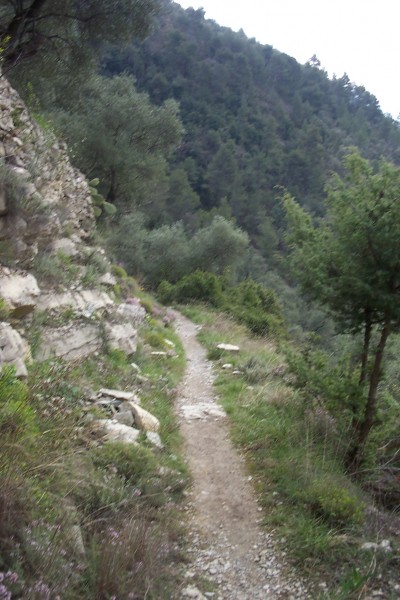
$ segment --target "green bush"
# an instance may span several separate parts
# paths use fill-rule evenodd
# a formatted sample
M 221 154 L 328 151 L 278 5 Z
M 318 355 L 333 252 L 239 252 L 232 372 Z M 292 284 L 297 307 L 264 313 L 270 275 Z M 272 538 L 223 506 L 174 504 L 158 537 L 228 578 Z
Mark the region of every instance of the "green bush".
M 172 304 L 175 300 L 175 286 L 164 279 L 159 285 L 157 289 L 157 295 L 160 301 L 164 304 Z
M 267 334 L 278 335 L 283 332 L 283 319 L 281 307 L 274 291 L 266 288 L 250 279 L 247 279 L 237 286 L 225 292 L 226 302 L 225 308 L 238 320 L 246 325 L 252 333 L 262 336 Z
M 166 281 L 161 282 L 157 289 L 158 296 L 163 303 L 179 302 L 181 303 L 197 301 L 207 302 L 215 306 L 220 306 L 223 301 L 223 295 L 221 282 L 221 278 L 212 273 L 197 270 L 194 272 L 185 276 L 174 285 Z
M 128 276 L 126 271 L 122 266 L 115 264 L 113 264 L 111 270 L 112 274 L 117 277 L 121 279 L 125 279 Z
M 155 348 L 161 349 L 165 348 L 165 340 L 164 336 L 161 332 L 152 330 L 143 330 L 142 333 L 142 337 L 144 341 L 152 347 Z
M 154 307 L 153 306 L 153 302 L 149 299 L 147 299 L 141 298 L 140 301 L 141 306 L 144 308 L 147 314 L 152 314 L 153 312 Z
M 339 527 L 353 525 L 361 525 L 364 521 L 365 516 L 364 513 L 365 505 L 349 487 L 345 487 L 333 477 L 328 477 L 321 479 L 313 480 L 305 491 L 300 493 L 300 497 L 306 504 L 310 506 L 314 513 L 333 527 Z

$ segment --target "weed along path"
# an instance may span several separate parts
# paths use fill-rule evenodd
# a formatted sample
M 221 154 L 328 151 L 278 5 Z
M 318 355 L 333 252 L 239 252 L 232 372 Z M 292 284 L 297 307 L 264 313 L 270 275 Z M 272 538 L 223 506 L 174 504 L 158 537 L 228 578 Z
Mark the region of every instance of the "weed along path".
M 262 516 L 244 467 L 244 462 L 230 443 L 227 418 L 222 408 L 217 404 L 213 387 L 213 372 L 211 363 L 207 360 L 205 351 L 196 338 L 198 327 L 181 315 L 177 313 L 176 328 L 181 338 L 186 354 L 188 363 L 185 377 L 179 388 L 177 407 L 182 433 L 185 440 L 186 454 L 193 478 L 193 484 L 189 499 L 190 529 L 189 551 L 190 559 L 186 575 L 187 582 L 181 593 L 182 598 L 225 600 L 241 600 L 310 598 L 305 585 L 285 562 L 284 553 L 280 552 L 274 542 L 273 534 L 262 529 L 260 523 Z M 215 587 L 210 590 L 205 580 L 211 581 Z

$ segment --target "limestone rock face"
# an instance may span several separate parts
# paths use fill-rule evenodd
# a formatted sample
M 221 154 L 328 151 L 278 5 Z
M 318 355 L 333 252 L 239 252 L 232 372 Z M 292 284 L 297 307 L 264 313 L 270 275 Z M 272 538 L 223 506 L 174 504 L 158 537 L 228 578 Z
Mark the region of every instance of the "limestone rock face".
M 23 101 L 5 78 L 0 77 L 0 154 L 5 167 L 9 173 L 19 184 L 23 193 L 11 198 L 6 197 L 0 198 L 0 239 L 9 241 L 15 262 L 21 266 L 28 266 L 36 254 L 58 238 L 65 239 L 65 231 L 69 231 L 69 236 L 76 235 L 78 240 L 86 240 L 93 232 L 95 223 L 92 207 L 91 195 L 87 181 L 70 163 L 65 145 L 57 141 L 52 133 L 43 131 L 30 116 Z M 71 245 L 64 242 L 63 251 L 69 253 L 74 251 Z
M 37 307 L 41 311 L 59 309 L 70 307 L 78 311 L 86 311 L 93 312 L 113 305 L 113 302 L 109 295 L 105 292 L 94 290 L 84 290 L 80 292 L 49 293 L 41 295 Z
M 135 304 L 122 303 L 118 306 L 116 311 L 116 315 L 122 320 L 130 321 L 133 325 L 138 326 L 142 324 L 145 320 L 146 312 L 142 306 Z
M 7 269 L 0 269 L 0 298 L 6 301 L 12 312 L 13 316 L 18 317 L 22 317 L 33 311 L 36 305 L 40 292 L 37 282 L 34 276 L 25 272 L 18 272 Z
M 137 346 L 137 332 L 134 328 L 131 323 L 119 324 L 113 324 L 105 322 L 105 334 L 108 345 L 111 350 L 122 350 L 129 356 L 136 352 Z
M 28 375 L 25 362 L 30 359 L 30 351 L 29 346 L 25 340 L 20 335 L 17 331 L 12 328 L 10 324 L 2 322 L 0 324 L 0 371 L 3 366 L 14 366 L 16 370 L 16 376 L 22 378 Z
M 87 357 L 101 347 L 102 343 L 98 327 L 94 325 L 75 325 L 73 326 L 67 326 L 53 329 L 43 330 L 42 338 L 35 359 L 40 362 L 53 357 L 63 358 L 65 360 L 73 360 Z

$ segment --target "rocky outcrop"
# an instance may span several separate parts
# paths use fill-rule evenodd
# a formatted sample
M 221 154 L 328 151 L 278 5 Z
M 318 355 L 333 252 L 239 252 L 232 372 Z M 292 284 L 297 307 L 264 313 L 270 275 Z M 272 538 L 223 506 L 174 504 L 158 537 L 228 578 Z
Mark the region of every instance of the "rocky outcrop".
M 70 307 L 79 312 L 86 312 L 90 314 L 98 310 L 115 305 L 113 301 L 107 293 L 99 290 L 84 290 L 80 291 L 71 291 L 60 293 L 45 293 L 38 299 L 37 308 L 42 311 L 58 309 L 62 309 Z
M 34 276 L 26 272 L 11 271 L 9 268 L 0 268 L 0 297 L 4 300 L 11 311 L 12 316 L 19 318 L 24 316 L 33 311 L 37 303 L 40 292 L 37 282 Z
M 82 324 L 73 323 L 59 328 L 49 329 L 43 329 L 40 340 L 39 346 L 34 358 L 40 362 L 52 358 L 61 358 L 68 361 L 79 359 L 83 359 L 101 348 L 102 342 L 98 326 L 90 324 Z
M 30 360 L 30 353 L 29 346 L 15 329 L 13 329 L 9 323 L 0 322 L 0 371 L 3 366 L 13 366 L 15 369 L 17 377 L 27 377 L 28 373 L 27 374 L 26 362 Z
M 65 239 L 65 231 L 70 239 L 74 235 L 77 240 L 86 240 L 92 235 L 94 228 L 94 219 L 91 198 L 88 183 L 81 173 L 70 164 L 65 144 L 58 142 L 50 131 L 45 132 L 30 117 L 23 101 L 5 78 L 0 77 L 0 151 L 2 174 L 0 189 L 0 240 L 8 244 L 14 262 L 22 266 L 28 266 L 37 253 L 52 244 L 58 239 Z M 64 242 L 61 246 L 63 251 L 69 254 L 74 251 L 72 245 Z
M 131 323 L 115 324 L 105 322 L 104 327 L 105 339 L 109 349 L 112 350 L 121 350 L 129 356 L 135 353 L 137 348 L 137 331 Z

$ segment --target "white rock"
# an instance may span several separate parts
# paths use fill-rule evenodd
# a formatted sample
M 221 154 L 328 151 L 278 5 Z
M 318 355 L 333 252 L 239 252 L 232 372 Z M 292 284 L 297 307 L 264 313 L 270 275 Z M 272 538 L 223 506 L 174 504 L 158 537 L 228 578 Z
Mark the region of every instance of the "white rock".
M 74 241 L 69 238 L 62 238 L 55 240 L 51 243 L 50 248 L 51 252 L 54 253 L 60 252 L 66 256 L 73 258 L 79 255 L 80 253 Z
M 136 445 L 140 432 L 140 431 L 132 427 L 109 420 L 101 420 L 95 421 L 93 425 L 98 432 L 108 441 L 118 442 Z
M 240 351 L 240 347 L 235 345 L 223 343 L 219 343 L 217 346 L 217 348 L 225 351 L 235 353 Z
M 158 419 L 153 415 L 141 407 L 131 402 L 129 404 L 133 414 L 136 426 L 142 430 L 149 431 L 158 432 L 160 428 L 160 423 Z
M 111 350 L 120 350 L 126 353 L 128 356 L 135 353 L 137 348 L 137 332 L 131 323 L 119 324 L 115 324 L 105 323 L 104 327 L 105 331 L 106 340 Z
M 182 590 L 182 597 L 185 598 L 191 598 L 195 600 L 207 600 L 205 596 L 198 590 L 198 588 L 193 585 L 191 585 L 186 587 L 186 588 Z
M 234 366 L 230 363 L 226 363 L 222 365 L 222 368 L 226 370 L 231 370 L 233 367 Z
M 124 410 L 123 406 L 127 403 L 122 403 L 119 408 L 117 413 L 115 414 L 113 418 L 119 423 L 132 427 L 134 424 L 134 418 L 132 412 L 128 409 L 129 410 Z
M 149 442 L 156 447 L 160 449 L 164 449 L 164 444 L 163 444 L 160 436 L 157 432 L 151 431 L 147 431 L 146 433 L 146 437 Z
M 116 285 L 117 281 L 115 277 L 110 273 L 109 272 L 104 274 L 99 278 L 99 283 L 103 285 L 111 286 L 112 287 Z
M 83 290 L 79 292 L 68 292 L 57 294 L 42 294 L 37 303 L 37 308 L 42 311 L 70 307 L 77 311 L 83 311 L 87 310 L 92 313 L 98 310 L 103 309 L 114 304 L 109 295 L 105 292 L 94 290 Z
M 64 327 L 51 330 L 44 330 L 35 359 L 39 361 L 43 361 L 53 357 L 59 357 L 65 360 L 72 360 L 86 357 L 100 349 L 102 345 L 102 341 L 98 327 L 94 325 L 81 325 L 72 327 Z
M 136 326 L 143 323 L 145 319 L 146 313 L 144 308 L 138 304 L 132 304 L 122 303 L 117 307 L 116 311 L 116 315 L 120 318 L 127 320 Z
M 17 331 L 13 329 L 9 323 L 2 322 L 0 325 L 0 368 L 6 365 L 13 366 L 15 367 L 17 377 L 21 378 L 25 378 L 28 374 L 25 362 L 30 360 L 30 351 L 29 346 Z
M 33 275 L 23 272 L 11 272 L 7 273 L 4 270 L 0 272 L 0 297 L 4 299 L 10 307 L 14 316 L 21 317 L 33 311 L 37 303 L 40 292 L 36 279 Z
M 215 404 L 211 403 L 201 402 L 195 403 L 197 404 L 181 405 L 181 411 L 184 418 L 189 421 L 192 420 L 198 420 L 196 419 L 204 420 L 210 417 L 213 418 L 222 418 L 226 417 L 225 411 L 220 407 Z

